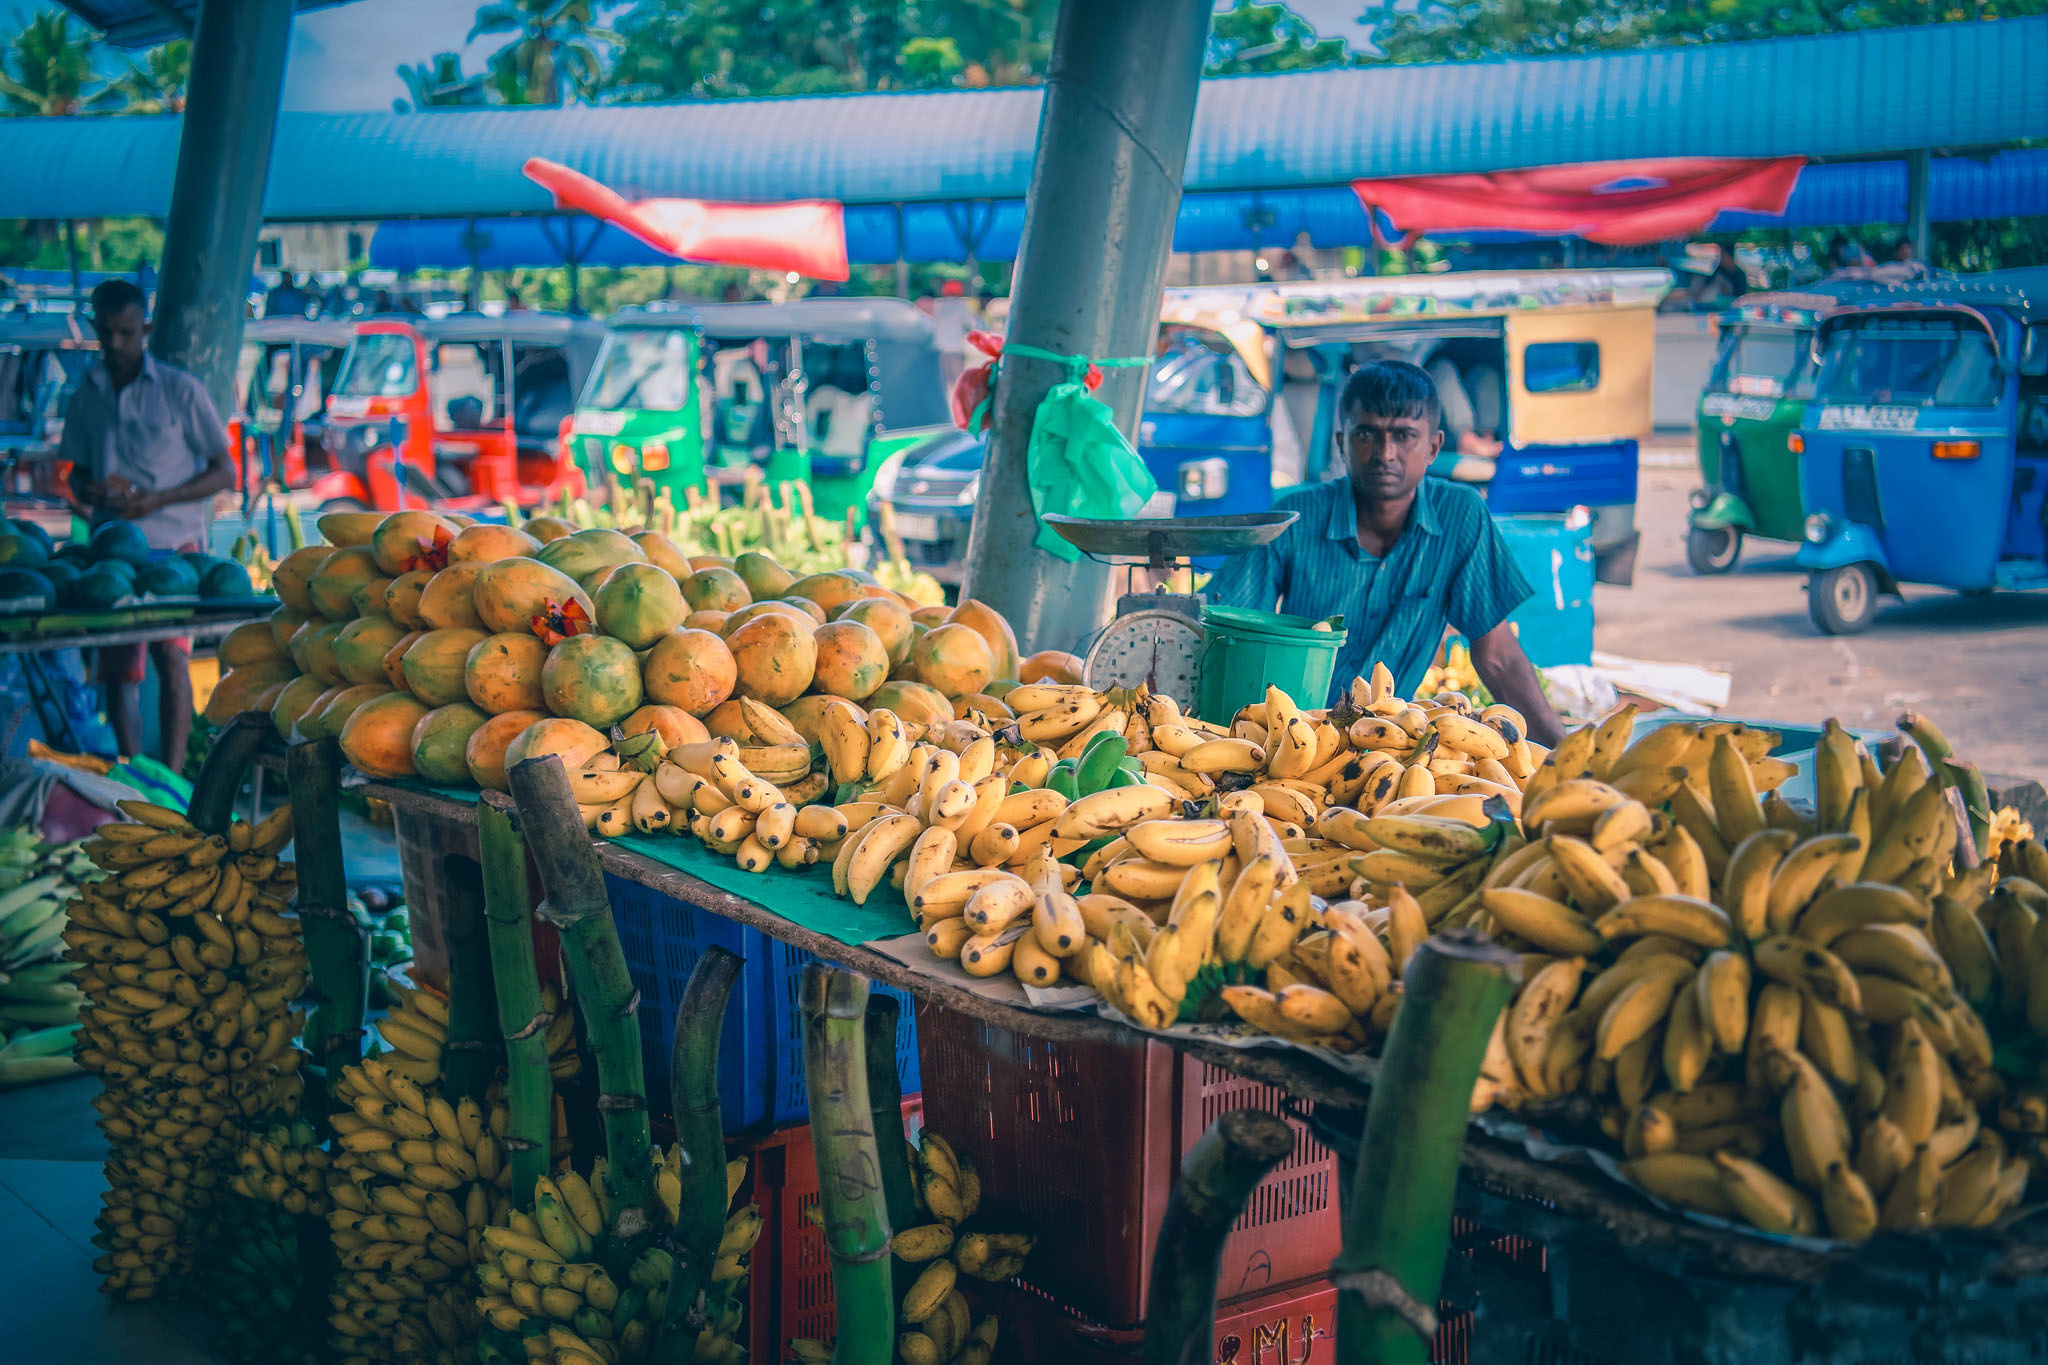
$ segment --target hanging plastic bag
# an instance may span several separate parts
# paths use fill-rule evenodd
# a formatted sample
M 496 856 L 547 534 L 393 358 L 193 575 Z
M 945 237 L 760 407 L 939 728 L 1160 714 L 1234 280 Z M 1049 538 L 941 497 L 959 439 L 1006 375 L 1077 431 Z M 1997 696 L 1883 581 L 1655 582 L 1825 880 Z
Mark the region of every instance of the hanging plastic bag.
M 967 335 L 968 344 L 988 357 L 985 362 L 965 368 L 953 383 L 949 396 L 951 414 L 955 425 L 963 430 L 976 433 L 985 432 L 991 417 L 993 385 L 1004 343 L 1002 336 L 975 329 Z
M 1146 465 L 1116 425 L 1111 408 L 1091 395 L 1086 379 L 1055 385 L 1046 395 L 1037 412 L 1027 453 L 1027 474 L 1034 510 L 1041 519 L 1035 542 L 1039 548 L 1069 562 L 1080 559 L 1080 551 L 1043 523 L 1044 514 L 1057 513 L 1091 519 L 1132 519 L 1156 491 L 1156 483 Z

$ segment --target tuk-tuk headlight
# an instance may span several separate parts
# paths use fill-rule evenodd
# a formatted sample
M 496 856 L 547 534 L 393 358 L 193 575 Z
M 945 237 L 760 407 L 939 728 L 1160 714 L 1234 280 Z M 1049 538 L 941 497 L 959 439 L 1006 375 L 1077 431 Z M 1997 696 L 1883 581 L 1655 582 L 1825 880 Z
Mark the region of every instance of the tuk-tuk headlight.
M 1795 455 L 1803 454 L 1805 444 L 1803 434 L 1797 431 L 1788 434 L 1786 441 L 1786 446 L 1789 453 Z
M 1978 458 L 1980 453 L 1980 443 L 1975 440 L 1935 441 L 1932 446 L 1932 456 L 1937 460 L 1970 460 Z
M 610 449 L 610 461 L 616 472 L 623 476 L 629 476 L 634 472 L 635 448 L 625 443 L 615 443 Z
M 1832 519 L 1827 513 L 1815 513 L 1805 518 L 1804 529 L 1805 540 L 1816 545 L 1824 544 L 1830 537 L 1833 529 Z
M 1178 470 L 1178 490 L 1180 499 L 1206 501 L 1219 499 L 1226 495 L 1229 487 L 1229 467 L 1227 461 L 1217 457 L 1183 463 Z
M 670 456 L 669 449 L 665 442 L 651 441 L 642 446 L 640 460 L 642 471 L 655 472 L 666 470 L 670 465 Z
M 1693 489 L 1689 495 L 1688 500 L 1692 510 L 1703 510 L 1708 506 L 1710 499 L 1705 489 Z

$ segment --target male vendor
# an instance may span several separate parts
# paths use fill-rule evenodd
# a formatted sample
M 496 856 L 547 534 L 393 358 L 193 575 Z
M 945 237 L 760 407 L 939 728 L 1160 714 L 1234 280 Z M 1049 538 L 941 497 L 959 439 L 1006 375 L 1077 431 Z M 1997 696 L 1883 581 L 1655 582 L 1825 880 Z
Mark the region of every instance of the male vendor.
M 1392 669 L 1398 693 L 1411 696 L 1434 658 L 1448 622 L 1468 639 L 1476 671 L 1494 697 L 1523 713 L 1531 740 L 1554 746 L 1563 730 L 1505 617 L 1533 591 L 1516 566 L 1479 493 L 1460 483 L 1423 477 L 1443 443 L 1438 392 L 1426 372 L 1406 362 L 1380 360 L 1353 371 L 1340 394 L 1336 438 L 1348 475 L 1294 491 L 1275 503 L 1299 517 L 1275 542 L 1228 560 L 1205 590 L 1218 603 L 1317 619 L 1342 614 L 1348 634 L 1338 658 L 1330 701 L 1379 660 Z
M 73 492 L 94 524 L 117 519 L 136 523 L 154 549 L 183 551 L 206 549 L 208 508 L 214 495 L 234 485 L 226 429 L 203 383 L 189 372 L 151 357 L 145 348 L 149 330 L 144 295 L 132 282 L 119 278 L 103 281 L 90 295 L 101 359 L 80 380 L 68 409 L 58 459 L 71 463 Z M 152 642 L 147 649 L 158 670 L 161 758 L 173 769 L 181 768 L 193 712 L 188 641 L 173 639 Z M 144 645 L 103 647 L 98 661 L 109 717 L 121 754 L 134 755 L 142 745 L 139 693 L 144 676 Z

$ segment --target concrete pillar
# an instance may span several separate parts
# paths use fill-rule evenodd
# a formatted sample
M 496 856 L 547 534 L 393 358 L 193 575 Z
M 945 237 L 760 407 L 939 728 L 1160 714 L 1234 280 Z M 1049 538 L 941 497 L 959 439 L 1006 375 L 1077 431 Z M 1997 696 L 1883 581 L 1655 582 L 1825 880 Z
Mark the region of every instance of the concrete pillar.
M 1206 0 L 1065 0 L 1057 24 L 1024 228 L 1017 259 L 1007 335 L 1012 341 L 1059 354 L 1100 358 L 1150 355 L 1153 348 L 1211 10 Z M 1062 365 L 1013 356 L 1004 361 L 970 540 L 964 589 L 1008 617 L 1027 650 L 1076 648 L 1107 617 L 1111 570 L 1086 558 L 1069 564 L 1033 546 L 1038 527 L 1028 491 L 1026 456 L 1033 419 L 1047 389 L 1065 378 Z M 1097 396 L 1110 404 L 1126 434 L 1134 438 L 1148 372 L 1136 367 L 1109 369 Z
M 1907 153 L 1908 189 L 1907 236 L 1912 245 L 1915 258 L 1931 265 L 1931 235 L 1929 213 L 1929 183 L 1931 163 L 1931 151 L 1924 149 Z
M 262 214 L 262 203 L 288 53 L 292 6 L 271 0 L 202 0 L 193 44 L 188 103 L 184 114 L 151 342 L 154 355 L 200 375 L 222 413 L 232 412 L 237 361 Z

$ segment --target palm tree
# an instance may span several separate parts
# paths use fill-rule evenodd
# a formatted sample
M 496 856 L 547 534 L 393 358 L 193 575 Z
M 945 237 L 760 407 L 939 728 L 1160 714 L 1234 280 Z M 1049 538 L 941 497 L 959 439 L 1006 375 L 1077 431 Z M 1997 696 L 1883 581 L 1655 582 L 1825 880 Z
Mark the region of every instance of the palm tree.
M 397 73 L 406 86 L 411 98 L 393 100 L 394 112 L 405 113 L 424 108 L 482 104 L 486 102 L 482 76 L 465 76 L 462 70 L 462 59 L 460 53 L 442 52 L 434 55 L 430 63 L 418 65 L 404 64 L 397 67 Z
M 604 61 L 595 43 L 615 41 L 611 31 L 595 27 L 594 0 L 499 0 L 478 10 L 469 38 L 494 33 L 517 34 L 515 40 L 490 57 L 493 82 L 510 103 L 561 104 L 566 88 L 580 98 L 591 98 L 604 80 Z
M 0 54 L 0 103 L 9 113 L 54 116 L 81 113 L 108 100 L 115 92 L 94 74 L 92 53 L 98 39 L 88 31 L 72 29 L 69 14 L 38 14 L 17 36 L 6 54 Z
M 126 100 L 126 112 L 157 114 L 183 112 L 190 80 L 191 48 L 189 39 L 176 39 L 148 50 L 140 64 L 128 58 L 129 71 L 114 82 L 114 87 Z

